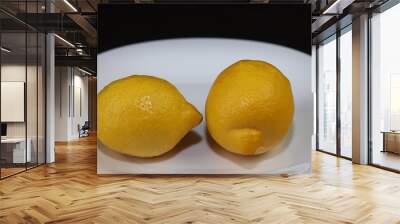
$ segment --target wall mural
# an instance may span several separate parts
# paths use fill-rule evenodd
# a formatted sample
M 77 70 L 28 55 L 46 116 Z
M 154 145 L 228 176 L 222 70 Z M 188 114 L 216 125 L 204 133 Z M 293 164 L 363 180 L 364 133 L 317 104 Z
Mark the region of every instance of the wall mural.
M 145 4 L 141 5 L 99 5 L 98 104 L 98 174 L 272 174 L 308 172 L 310 168 L 313 107 L 311 87 L 311 15 L 309 5 L 227 5 L 211 4 L 192 5 Z

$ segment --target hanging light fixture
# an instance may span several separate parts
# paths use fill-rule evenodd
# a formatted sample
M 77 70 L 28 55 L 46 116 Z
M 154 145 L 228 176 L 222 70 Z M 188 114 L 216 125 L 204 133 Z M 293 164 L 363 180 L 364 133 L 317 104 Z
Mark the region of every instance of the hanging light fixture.
M 88 71 L 85 70 L 79 67 L 77 67 L 79 71 L 80 71 L 90 76 L 94 75 Z
M 11 52 L 12 51 L 4 47 L 1 47 L 1 51 L 8 53 L 9 53 Z
M 53 35 L 58 38 L 60 40 L 69 46 L 73 48 L 77 47 L 76 46 L 67 40 L 60 36 L 56 34 Z
M 68 5 L 68 7 L 72 9 L 74 12 L 78 12 L 78 10 L 67 0 L 63 0 L 66 5 Z

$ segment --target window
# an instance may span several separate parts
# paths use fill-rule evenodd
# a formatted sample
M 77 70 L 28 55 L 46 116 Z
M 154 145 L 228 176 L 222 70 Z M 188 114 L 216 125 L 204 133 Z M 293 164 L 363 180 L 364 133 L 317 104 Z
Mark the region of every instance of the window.
M 400 73 L 398 74 L 390 74 L 390 118 L 389 116 L 390 122 L 390 130 L 400 130 L 400 99 L 399 101 L 400 93 Z
M 41 164 L 45 163 L 45 105 L 45 59 L 46 57 L 45 46 L 46 41 L 45 34 L 5 13 L 0 12 L 0 45 L 1 49 L 0 56 L 0 77 L 1 103 L 0 107 L 1 117 L 1 127 L 2 137 L 0 147 L 0 178 L 4 178 L 37 166 Z M 44 5 L 44 1 L 18 2 L 18 5 L 23 12 L 34 13 L 39 13 L 43 12 L 40 6 Z M 7 5 L 11 3 L 1 1 L 0 6 Z
M 400 3 L 381 13 L 374 14 L 371 20 L 371 77 L 370 85 L 371 89 L 370 98 L 370 136 L 372 143 L 370 151 L 370 160 L 373 164 L 396 170 L 400 170 L 400 65 L 399 61 L 400 55 L 400 29 L 398 24 L 400 20 Z
M 317 54 L 317 68 L 318 72 L 317 83 L 318 88 L 317 93 L 318 124 L 317 125 L 317 149 L 326 152 L 350 159 L 352 156 L 352 26 L 349 25 L 318 45 Z
M 342 32 L 340 39 L 340 154 L 345 157 L 352 158 L 352 38 L 351 25 Z
M 336 153 L 336 108 L 336 79 L 337 75 L 336 68 L 336 38 L 334 36 L 324 43 L 319 45 L 318 52 L 318 84 L 318 118 L 317 149 L 332 153 Z

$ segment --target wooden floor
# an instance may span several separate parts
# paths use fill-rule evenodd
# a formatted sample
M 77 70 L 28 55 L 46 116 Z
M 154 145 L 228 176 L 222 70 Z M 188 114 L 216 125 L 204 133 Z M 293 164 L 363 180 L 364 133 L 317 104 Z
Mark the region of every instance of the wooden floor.
M 377 224 L 400 223 L 400 175 L 372 167 L 353 165 L 348 161 L 320 153 L 313 153 L 313 174 L 288 177 L 271 176 L 265 177 L 253 176 L 96 176 L 96 138 L 86 138 L 85 140 L 57 146 L 57 163 L 40 167 L 4 180 L 0 181 L 0 223 L 119 223 L 211 223 L 215 224 L 236 223 L 370 223 Z
M 396 170 L 400 170 L 400 154 L 397 154 L 389 152 L 382 152 L 379 150 L 374 150 L 373 157 L 373 163 L 379 165 L 386 167 L 388 167 Z
M 5 167 L 1 168 L 1 176 L 2 178 L 5 177 L 21 172 L 25 171 L 26 169 L 25 167 L 21 168 L 3 168 Z

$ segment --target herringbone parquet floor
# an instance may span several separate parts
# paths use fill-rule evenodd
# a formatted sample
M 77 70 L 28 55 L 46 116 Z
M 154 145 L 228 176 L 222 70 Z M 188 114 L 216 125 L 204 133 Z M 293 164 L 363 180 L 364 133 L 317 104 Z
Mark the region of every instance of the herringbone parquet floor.
M 178 223 L 210 223 L 214 224 L 237 223 L 368 223 L 375 224 L 400 223 L 400 175 L 375 168 L 366 166 L 353 165 L 348 161 L 317 152 L 313 154 L 313 174 L 288 177 L 271 176 L 265 177 L 255 176 L 96 176 L 96 139 L 92 137 L 80 141 L 57 145 L 57 163 L 40 167 L 7 179 L 0 181 L 0 223 L 12 224 L 17 223 L 162 223 L 174 224 Z

